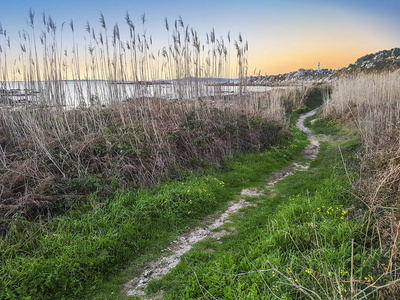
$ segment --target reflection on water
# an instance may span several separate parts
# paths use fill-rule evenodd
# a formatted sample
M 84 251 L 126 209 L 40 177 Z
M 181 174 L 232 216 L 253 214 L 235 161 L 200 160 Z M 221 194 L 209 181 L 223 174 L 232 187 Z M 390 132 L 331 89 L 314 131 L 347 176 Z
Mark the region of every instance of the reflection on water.
M 106 81 L 60 81 L 38 82 L 19 82 L 8 82 L 0 84 L 0 104 L 13 106 L 24 105 L 60 105 L 70 107 L 85 106 L 98 104 L 107 105 L 113 102 L 126 100 L 130 98 L 145 97 L 156 97 L 171 100 L 184 99 L 186 100 L 202 98 L 207 99 L 214 99 L 218 97 L 227 98 L 232 95 L 239 95 L 239 85 L 225 86 L 191 82 L 151 84 L 125 83 L 113 83 Z M 261 86 L 247 86 L 242 88 L 242 92 L 247 93 L 255 93 L 269 91 L 271 87 Z

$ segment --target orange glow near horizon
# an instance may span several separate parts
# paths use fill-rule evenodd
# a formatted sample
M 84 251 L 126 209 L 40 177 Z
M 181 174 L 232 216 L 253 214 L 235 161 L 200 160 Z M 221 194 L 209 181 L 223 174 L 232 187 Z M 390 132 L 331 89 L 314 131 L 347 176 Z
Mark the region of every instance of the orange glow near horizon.
M 381 16 L 375 16 L 370 13 L 360 13 L 356 10 L 350 10 L 340 6 L 324 5 L 309 5 L 295 4 L 293 8 L 287 9 L 278 19 L 271 14 L 272 22 L 268 26 L 260 24 L 260 30 L 250 33 L 249 75 L 253 75 L 256 67 L 256 73 L 273 75 L 296 71 L 300 68 L 309 69 L 316 69 L 319 61 L 323 69 L 340 69 L 354 63 L 358 58 L 368 54 L 390 49 L 400 46 L 400 37 L 397 32 L 397 27 L 392 22 Z
M 256 68 L 256 75 L 266 75 L 264 74 L 273 75 L 282 74 L 294 71 L 296 71 L 301 68 L 308 69 L 317 69 L 319 61 L 321 69 L 340 69 L 354 63 L 360 57 L 370 53 L 374 53 L 385 49 L 383 48 L 378 48 L 374 49 L 354 49 L 354 51 L 341 51 L 334 49 L 330 51 L 316 52 L 311 51 L 299 53 L 284 53 L 267 55 L 254 61 L 249 58 L 249 75 L 254 75 L 254 69 Z M 259 67 L 252 68 L 253 65 L 257 65 Z

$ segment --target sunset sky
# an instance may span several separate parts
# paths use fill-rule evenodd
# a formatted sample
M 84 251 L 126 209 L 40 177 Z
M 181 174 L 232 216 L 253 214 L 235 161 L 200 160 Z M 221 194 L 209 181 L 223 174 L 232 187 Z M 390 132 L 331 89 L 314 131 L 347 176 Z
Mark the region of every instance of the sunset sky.
M 215 28 L 216 35 L 225 37 L 229 31 L 235 40 L 240 32 L 249 45 L 249 75 L 252 75 L 255 69 L 262 74 L 274 74 L 283 73 L 303 68 L 316 68 L 319 61 L 322 68 L 336 69 L 345 67 L 362 55 L 400 46 L 400 0 L 331 0 L 306 0 L 302 1 L 280 0 L 231 0 L 167 1 L 163 0 L 143 1 L 102 0 L 92 1 L 75 0 L 63 1 L 45 0 L 29 1 L 16 0 L 2 2 L 0 9 L 0 22 L 13 43 L 18 44 L 18 30 L 25 29 L 29 8 L 36 12 L 36 22 L 40 25 L 43 12 L 51 16 L 60 27 L 64 21 L 67 25 L 73 18 L 76 30 L 75 35 L 84 36 L 87 19 L 93 27 L 100 27 L 98 15 L 102 12 L 111 28 L 117 22 L 121 27 L 125 25 L 124 17 L 128 10 L 136 24 L 141 26 L 140 17 L 145 12 L 147 32 L 152 35 L 156 46 L 160 48 L 167 43 L 168 35 L 164 25 L 165 16 L 172 21 L 181 16 L 186 24 L 198 30 L 201 40 L 205 41 L 205 34 Z M 68 44 L 71 35 L 65 33 L 63 43 Z

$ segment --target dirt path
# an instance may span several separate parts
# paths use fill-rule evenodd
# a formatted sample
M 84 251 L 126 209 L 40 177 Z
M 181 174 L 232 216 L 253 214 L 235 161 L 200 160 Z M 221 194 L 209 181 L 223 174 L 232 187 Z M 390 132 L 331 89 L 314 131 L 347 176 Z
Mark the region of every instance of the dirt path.
M 203 240 L 209 237 L 218 239 L 225 235 L 235 233 L 224 230 L 218 231 L 211 231 L 227 223 L 229 216 L 245 207 L 255 205 L 243 199 L 229 202 L 226 210 L 221 214 L 213 219 L 205 220 L 205 226 L 201 227 L 196 227 L 188 232 L 181 235 L 164 250 L 161 251 L 165 254 L 158 259 L 150 262 L 144 267 L 139 276 L 134 278 L 125 284 L 124 293 L 129 296 L 144 296 L 147 285 L 150 280 L 160 278 L 176 266 L 180 261 L 181 256 L 190 250 L 194 244 Z M 319 153 L 320 147 L 319 143 L 317 139 L 308 128 L 304 126 L 304 120 L 309 117 L 315 114 L 317 110 L 313 110 L 308 113 L 301 116 L 296 125 L 304 132 L 311 143 L 302 151 L 305 158 L 311 161 L 315 159 Z M 310 164 L 304 165 L 293 163 L 272 174 L 267 180 L 266 188 L 274 187 L 275 183 L 291 175 L 298 170 L 307 170 Z M 262 189 L 243 189 L 240 196 L 259 196 L 263 194 Z M 157 298 L 148 298 L 151 299 L 159 299 Z
M 304 153 L 305 158 L 313 160 L 317 157 L 318 154 L 320 149 L 320 145 L 317 138 L 313 134 L 309 128 L 305 127 L 304 122 L 307 118 L 316 114 L 317 110 L 318 109 L 314 109 L 314 110 L 302 115 L 299 119 L 296 125 L 296 126 L 304 132 L 310 142 L 310 144 L 305 148 L 303 153 Z

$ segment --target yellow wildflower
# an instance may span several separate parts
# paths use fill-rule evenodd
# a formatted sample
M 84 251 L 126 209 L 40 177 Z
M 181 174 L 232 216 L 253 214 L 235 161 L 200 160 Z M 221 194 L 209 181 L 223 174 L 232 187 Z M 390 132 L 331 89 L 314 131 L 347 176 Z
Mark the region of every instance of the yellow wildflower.
M 369 276 L 363 278 L 368 282 L 372 282 L 373 280 L 373 276 L 369 274 L 367 275 Z

